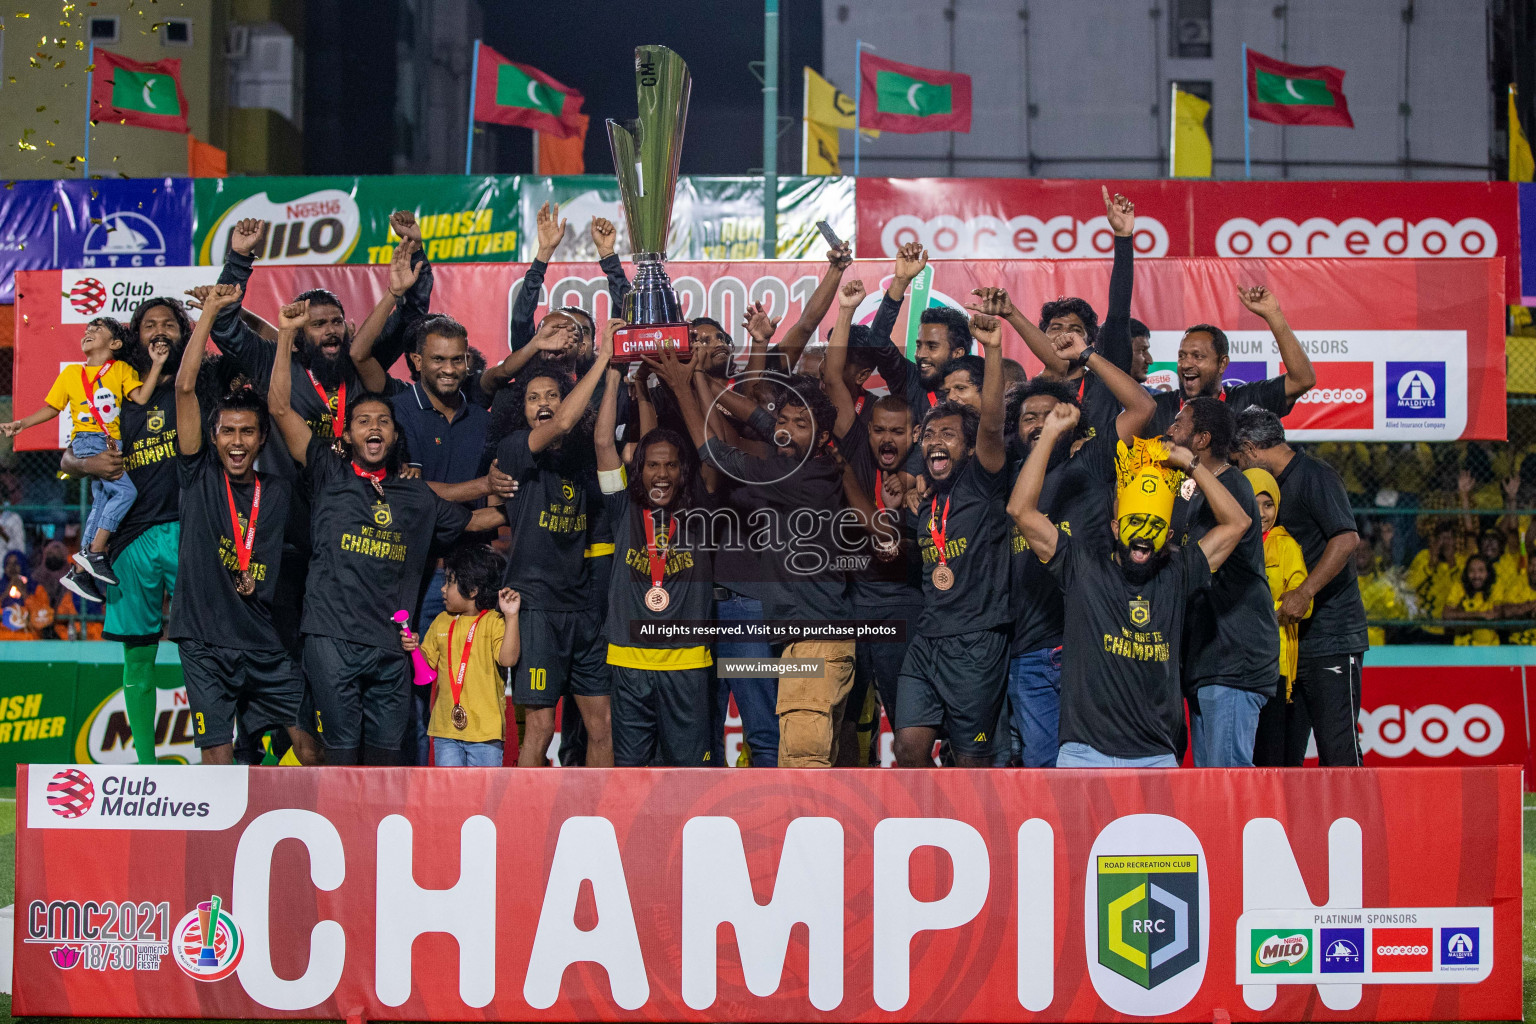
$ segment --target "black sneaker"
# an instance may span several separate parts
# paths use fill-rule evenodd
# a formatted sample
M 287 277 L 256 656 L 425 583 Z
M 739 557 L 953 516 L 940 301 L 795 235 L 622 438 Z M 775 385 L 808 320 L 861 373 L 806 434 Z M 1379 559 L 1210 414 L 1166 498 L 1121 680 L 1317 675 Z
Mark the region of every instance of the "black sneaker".
M 111 570 L 105 555 L 99 552 L 81 550 L 73 556 L 73 560 L 76 565 L 99 581 L 109 586 L 118 586 L 119 582 Z
M 90 575 L 72 567 L 69 571 L 60 581 L 63 586 L 84 600 L 95 603 L 102 603 L 104 598 Z

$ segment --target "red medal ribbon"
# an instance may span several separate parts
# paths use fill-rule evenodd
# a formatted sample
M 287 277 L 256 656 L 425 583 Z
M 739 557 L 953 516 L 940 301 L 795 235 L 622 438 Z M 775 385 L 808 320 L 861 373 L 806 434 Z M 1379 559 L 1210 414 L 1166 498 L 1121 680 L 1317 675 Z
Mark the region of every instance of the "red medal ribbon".
M 224 475 L 226 486 L 226 492 L 232 525 L 233 540 L 239 569 L 244 572 L 249 568 L 256 532 L 261 492 L 261 482 L 259 476 L 254 476 L 254 486 L 253 499 L 247 527 L 243 537 L 238 520 L 238 515 L 230 481 L 226 471 Z
M 101 432 L 110 438 L 110 432 L 94 401 L 94 390 L 102 378 L 111 368 L 115 364 L 115 360 L 110 359 L 100 367 L 93 380 L 88 374 L 86 366 L 81 365 L 81 378 L 85 402 L 92 416 Z
M 866 395 L 862 394 L 855 401 L 855 407 L 856 415 L 861 414 L 866 401 Z
M 459 706 L 466 672 L 477 627 L 488 611 L 481 611 L 469 628 L 464 646 L 461 652 L 456 673 L 450 682 L 451 694 L 454 706 Z M 453 632 L 458 618 L 456 615 L 450 623 L 447 642 L 447 654 L 451 658 Z
M 384 466 L 375 471 L 369 471 L 363 470 L 354 460 L 350 465 L 356 476 L 370 481 L 377 485 L 382 484 L 388 470 Z
M 935 530 L 934 522 L 938 515 L 936 497 L 934 498 L 930 517 L 929 532 L 936 549 L 939 565 L 947 565 L 945 550 L 947 534 L 947 519 L 950 508 L 950 498 L 946 495 L 946 502 L 940 526 Z
M 934 391 L 927 392 L 927 397 L 930 408 L 935 407 L 938 403 L 938 399 Z
M 643 511 L 646 533 L 647 551 L 652 587 L 661 587 L 664 577 L 666 556 L 660 552 L 656 543 L 656 533 L 653 512 L 648 509 Z M 671 534 L 674 532 L 675 520 L 667 526 L 666 541 L 670 549 Z
M 886 510 L 883 498 L 883 471 L 876 469 L 876 490 L 875 499 L 876 507 L 881 510 Z
M 346 382 L 344 378 L 338 387 L 337 405 L 335 410 L 332 414 L 333 438 L 340 439 L 344 433 L 345 423 Z M 310 370 L 306 367 L 306 373 L 322 403 L 325 408 L 330 409 L 330 400 L 327 392 Z

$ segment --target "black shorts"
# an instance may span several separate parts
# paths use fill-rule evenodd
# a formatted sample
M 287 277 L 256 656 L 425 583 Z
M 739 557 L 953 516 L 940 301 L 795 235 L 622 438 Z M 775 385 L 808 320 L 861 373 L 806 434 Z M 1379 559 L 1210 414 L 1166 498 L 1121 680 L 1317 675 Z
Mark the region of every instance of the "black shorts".
M 579 696 L 609 696 L 612 689 L 601 613 L 589 610 L 567 612 L 524 609 L 519 618 L 521 656 L 514 673 L 514 703 L 522 706 L 553 707 L 564 693 Z
M 613 683 L 612 708 L 612 733 L 615 766 L 710 767 L 710 738 L 712 669 L 707 667 L 669 670 L 652 670 L 610 665 Z
M 386 649 L 318 635 L 305 635 L 303 669 L 314 707 L 315 731 L 326 749 L 397 748 L 400 744 L 407 725 L 409 688 L 412 684 L 409 656 L 401 649 Z
M 911 640 L 898 682 L 894 726 L 945 728 L 953 751 L 967 757 L 990 757 L 1006 690 L 1009 647 L 1008 632 L 995 628 L 936 638 L 917 636 Z
M 905 626 L 907 639 L 899 642 L 857 642 L 855 654 L 855 688 L 852 694 L 860 699 L 849 704 L 850 712 L 862 705 L 862 695 L 871 684 L 876 688 L 887 715 L 894 720 L 898 679 L 901 673 L 906 653 L 915 634 L 913 630 L 923 610 L 922 604 L 873 608 L 856 604 L 853 616 L 861 622 L 899 624 Z
M 246 651 L 207 643 L 193 639 L 178 640 L 183 675 L 193 719 L 194 742 L 198 749 L 232 744 L 237 717 L 243 734 L 254 735 L 274 727 L 287 727 L 299 724 L 304 681 L 295 662 L 286 651 Z

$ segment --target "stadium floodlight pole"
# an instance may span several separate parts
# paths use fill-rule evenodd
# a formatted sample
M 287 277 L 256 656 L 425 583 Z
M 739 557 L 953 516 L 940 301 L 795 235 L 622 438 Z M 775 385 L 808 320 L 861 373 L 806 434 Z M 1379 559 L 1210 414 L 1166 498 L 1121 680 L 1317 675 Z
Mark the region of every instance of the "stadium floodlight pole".
M 866 49 L 875 50 L 876 48 L 871 45 L 863 43 L 861 39 L 856 39 L 856 51 L 855 74 L 853 84 L 855 91 L 854 160 L 854 169 L 853 173 L 855 178 L 859 177 L 860 153 L 860 104 L 862 92 L 861 63 L 862 51 Z
M 777 199 L 779 44 L 779 0 L 764 0 L 764 26 L 765 34 L 763 80 L 763 157 L 764 179 L 763 204 L 764 227 L 763 258 L 772 260 L 777 258 Z
M 83 155 L 83 179 L 89 179 L 92 100 L 92 82 L 94 75 L 92 71 L 88 70 L 86 83 L 86 105 L 85 128 Z M 87 59 L 87 67 L 94 65 L 94 41 L 89 43 Z
M 477 82 L 481 40 L 474 40 L 470 78 L 470 88 L 467 119 L 467 130 L 464 174 L 471 174 L 473 147 L 473 134 L 474 130 Z
M 1245 178 L 1251 178 L 1251 122 L 1249 118 L 1249 106 L 1247 44 L 1243 42 L 1242 47 L 1243 68 L 1242 83 L 1244 131 L 1244 168 Z

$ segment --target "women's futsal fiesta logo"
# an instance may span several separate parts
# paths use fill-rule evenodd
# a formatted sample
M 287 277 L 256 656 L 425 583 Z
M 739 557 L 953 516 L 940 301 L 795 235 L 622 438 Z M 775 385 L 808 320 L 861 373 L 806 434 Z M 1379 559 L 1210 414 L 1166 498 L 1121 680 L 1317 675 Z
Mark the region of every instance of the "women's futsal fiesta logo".
M 238 965 L 243 951 L 243 940 L 240 929 L 229 914 L 223 910 L 221 897 L 215 895 L 182 918 L 176 927 L 169 946 L 174 960 L 183 971 L 195 980 L 206 982 L 222 980 L 234 972 Z

